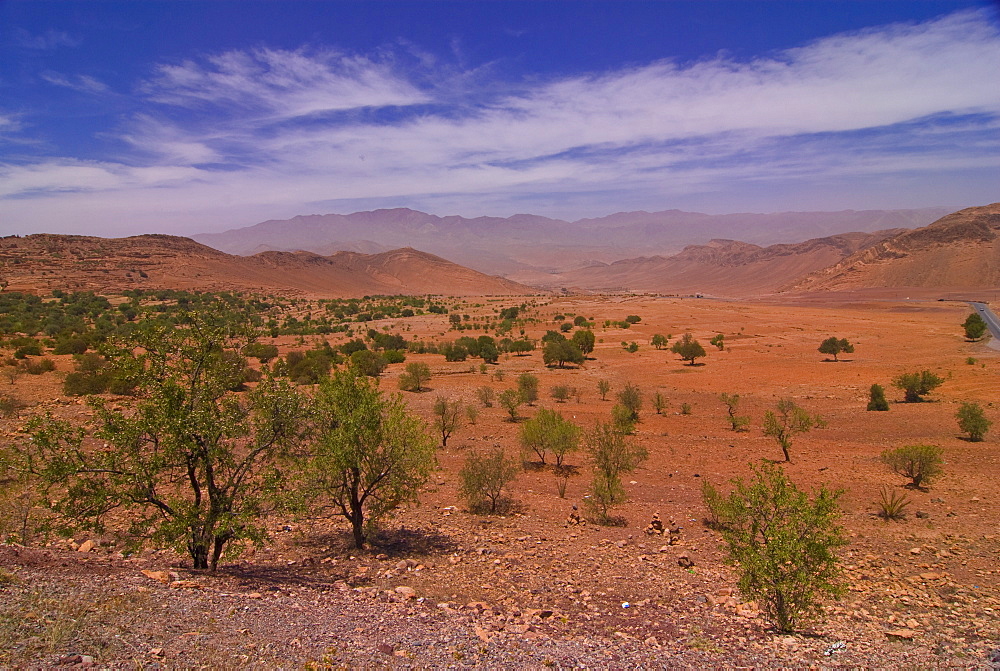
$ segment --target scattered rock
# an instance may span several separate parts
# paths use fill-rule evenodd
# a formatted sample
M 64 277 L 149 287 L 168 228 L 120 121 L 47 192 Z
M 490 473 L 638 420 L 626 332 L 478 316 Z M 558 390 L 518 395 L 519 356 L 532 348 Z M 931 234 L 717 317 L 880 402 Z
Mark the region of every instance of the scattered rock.
M 898 629 L 887 631 L 884 634 L 891 640 L 911 640 L 916 636 L 916 632 L 910 629 Z
M 142 574 L 153 580 L 160 582 L 164 584 L 167 584 L 180 577 L 171 572 L 164 571 L 142 570 Z
M 175 580 L 169 583 L 169 588 L 180 589 L 201 589 L 204 587 L 196 581 L 192 580 Z
M 678 565 L 683 568 L 690 568 L 695 565 L 694 561 L 688 556 L 689 555 L 685 553 L 678 556 L 677 561 Z
M 393 646 L 386 643 L 379 643 L 376 647 L 376 649 L 379 653 L 387 655 L 393 655 L 395 651 Z
M 87 540 L 82 543 L 77 549 L 78 552 L 83 553 L 88 553 L 98 546 L 93 540 Z

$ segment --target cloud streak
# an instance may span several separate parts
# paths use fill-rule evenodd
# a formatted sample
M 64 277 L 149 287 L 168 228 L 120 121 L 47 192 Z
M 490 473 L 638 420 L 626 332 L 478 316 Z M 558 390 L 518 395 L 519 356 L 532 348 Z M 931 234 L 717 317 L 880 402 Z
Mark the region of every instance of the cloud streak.
M 119 161 L 87 161 L 65 157 L 2 168 L 5 206 L 27 222 L 27 202 L 65 218 L 76 201 L 79 221 L 101 209 L 135 211 L 154 227 L 172 221 L 189 232 L 310 211 L 312 205 L 445 203 L 464 214 L 516 212 L 524 202 L 550 201 L 550 214 L 572 217 L 647 206 L 671 207 L 677 200 L 723 198 L 735 183 L 798 185 L 818 191 L 834 185 L 845 199 L 859 175 L 883 177 L 916 193 L 924 181 L 979 171 L 1000 171 L 1000 35 L 985 12 L 962 12 L 929 23 L 896 25 L 828 38 L 748 62 L 720 57 L 686 65 L 664 60 L 626 69 L 514 84 L 458 75 L 426 59 L 416 64 L 325 50 L 259 49 L 229 52 L 157 66 L 154 76 L 138 85 L 142 106 L 119 136 L 135 153 Z M 44 79 L 59 86 L 99 92 L 101 83 L 87 76 L 46 74 Z M 585 202 L 590 211 L 572 211 L 574 199 Z

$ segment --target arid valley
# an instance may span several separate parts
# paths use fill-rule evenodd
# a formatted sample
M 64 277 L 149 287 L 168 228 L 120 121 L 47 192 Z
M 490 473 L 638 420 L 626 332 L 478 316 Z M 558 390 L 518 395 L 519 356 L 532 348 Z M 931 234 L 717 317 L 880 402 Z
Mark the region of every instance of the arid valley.
M 2 239 L 8 300 L 27 290 L 57 304 L 65 289 L 98 291 L 110 298 L 110 314 L 125 314 L 132 305 L 137 323 L 186 298 L 163 289 L 229 291 L 264 299 L 261 343 L 276 345 L 276 362 L 327 343 L 335 352 L 356 337 L 375 349 L 376 334 L 399 335 L 408 343 L 449 343 L 459 338 L 506 335 L 538 343 L 550 332 L 593 331 L 594 347 L 581 364 L 544 365 L 542 350 L 500 353 L 494 364 L 472 357 L 457 362 L 408 344 L 404 363 L 390 363 L 376 378 L 385 397 L 400 394 L 408 410 L 425 421 L 436 445 L 436 466 L 412 503 L 387 518 L 367 549 L 356 550 L 343 517 L 287 510 L 262 519 L 267 536 L 212 571 L 194 570 L 188 556 L 148 541 L 138 552 L 128 549 L 127 508 L 113 513 L 104 532 L 49 533 L 39 493 L 10 480 L 4 497 L 0 554 L 0 665 L 12 666 L 94 665 L 111 668 L 265 667 L 562 668 L 580 667 L 769 666 L 987 667 L 999 660 L 1000 520 L 992 485 L 1000 458 L 995 431 L 971 443 L 954 419 L 961 403 L 981 403 L 989 420 L 997 420 L 1000 356 L 987 340 L 969 341 L 962 328 L 971 300 L 995 300 L 992 281 L 893 286 L 879 267 L 946 255 L 969 240 L 925 234 L 933 242 L 864 257 L 864 270 L 828 276 L 882 278 L 851 285 L 736 298 L 662 293 L 523 292 L 523 286 L 450 265 L 411 269 L 420 303 L 404 315 L 398 298 L 364 300 L 351 288 L 319 293 L 315 258 L 291 296 L 270 299 L 246 260 L 198 269 L 189 243 L 171 242 L 177 257 L 150 257 L 98 256 L 98 239 L 46 239 L 62 251 L 10 262 L 33 238 Z M 840 521 L 847 544 L 837 550 L 847 592 L 824 602 L 823 616 L 792 633 L 777 633 L 756 602 L 744 597 L 702 494 L 706 482 L 726 493 L 762 459 L 780 464 L 795 486 L 842 489 Z M 555 410 L 586 432 L 610 418 L 619 393 L 630 384 L 642 392 L 632 440 L 649 453 L 639 467 L 621 477 L 629 500 L 614 507 L 615 525 L 587 522 L 593 463 L 586 450 L 569 453 L 562 471 L 521 450 L 520 429 L 543 409 Z M 4 445 L 24 444 L 28 419 L 46 414 L 84 426 L 100 414 L 82 395 L 66 395 L 66 376 L 79 368 L 80 355 L 57 354 L 40 334 L 41 354 L 12 358 L 24 337 L 8 332 L 3 395 L 10 407 L 2 421 Z M 470 454 L 498 448 L 519 464 L 505 509 L 493 514 L 472 511 L 461 491 L 461 471 Z M 882 452 L 915 443 L 939 446 L 943 456 L 941 476 L 919 489 L 881 463 Z M 823 421 L 794 437 L 786 464 L 779 444 L 763 431 L 764 415 L 785 398 Z M 930 371 L 944 380 L 922 403 L 907 403 L 892 381 L 914 371 Z M 508 412 L 496 399 L 525 373 L 537 379 L 537 397 Z M 463 409 L 444 447 L 435 428 L 435 404 L 442 398 Z M 323 333 L 306 332 L 319 315 L 333 315 L 336 296 L 359 299 L 366 316 L 331 316 Z M 674 343 L 689 332 L 707 351 L 691 365 L 653 337 Z M 910 502 L 901 521 L 879 518 L 881 492 L 902 495 Z M 399 391 L 412 363 L 425 363 L 431 376 L 418 391 Z M 720 394 L 737 394 L 746 430 L 734 430 Z M 847 339 L 854 349 L 833 359 L 817 349 L 830 336 Z M 886 388 L 888 412 L 866 411 L 872 384 Z M 996 205 L 962 214 L 989 223 L 976 234 L 993 235 Z M 135 397 L 103 393 L 106 403 L 127 413 Z M 426 289 L 441 268 L 451 293 Z M 19 370 L 43 358 L 54 363 L 51 371 Z M 401 264 L 426 263 L 427 256 L 411 251 Z M 664 533 L 646 533 L 655 515 L 665 524 Z

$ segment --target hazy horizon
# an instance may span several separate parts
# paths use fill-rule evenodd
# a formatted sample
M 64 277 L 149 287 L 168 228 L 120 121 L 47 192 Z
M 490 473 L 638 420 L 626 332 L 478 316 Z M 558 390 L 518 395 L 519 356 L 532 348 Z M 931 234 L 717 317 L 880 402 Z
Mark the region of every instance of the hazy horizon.
M 69 233 L 118 237 L 143 233 L 190 235 L 247 227 L 266 220 L 403 207 L 441 216 L 504 217 L 525 213 L 572 221 L 623 212 L 677 210 L 711 214 L 969 207 L 1000 201 L 1000 31 L 995 3 L 969 0 L 914 2 L 582 2 L 363 2 L 130 3 L 9 1 L 0 11 L 0 234 Z

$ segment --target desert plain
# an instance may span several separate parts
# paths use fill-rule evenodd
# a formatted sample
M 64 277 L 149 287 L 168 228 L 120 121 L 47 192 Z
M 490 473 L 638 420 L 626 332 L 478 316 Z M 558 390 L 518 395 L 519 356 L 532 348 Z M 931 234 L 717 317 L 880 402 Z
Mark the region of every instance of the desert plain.
M 0 545 L 0 564 L 10 578 L 0 588 L 0 666 L 92 665 L 114 668 L 381 668 L 524 668 L 724 666 L 988 667 L 1000 660 L 1000 533 L 994 486 L 998 463 L 996 431 L 977 444 L 964 439 L 954 417 L 960 402 L 978 401 L 996 421 L 1000 357 L 986 342 L 968 342 L 960 325 L 971 310 L 962 300 L 940 300 L 931 292 L 876 291 L 735 301 L 654 294 L 457 298 L 471 317 L 527 301 L 537 322 L 524 327 L 534 340 L 578 314 L 595 323 L 596 348 L 581 367 L 545 368 L 539 349 L 524 356 L 503 354 L 496 365 L 447 361 L 439 354 L 407 354 L 407 361 L 427 362 L 433 374 L 425 392 L 400 392 L 412 411 L 430 421 L 432 404 L 440 395 L 478 408 L 474 423 L 467 418 L 438 452 L 438 468 L 420 494 L 420 504 L 399 510 L 368 551 L 356 551 L 341 517 L 269 518 L 270 540 L 211 573 L 191 570 L 187 557 L 154 547 L 127 557 L 115 547 L 114 533 Z M 776 634 L 755 605 L 741 598 L 719 534 L 706 525 L 701 483 L 708 481 L 724 492 L 759 460 L 783 460 L 777 443 L 761 431 L 762 416 L 784 398 L 822 417 L 827 425 L 796 436 L 785 471 L 799 488 L 843 488 L 841 521 L 849 543 L 839 551 L 847 593 L 825 604 L 824 617 L 795 634 Z M 473 515 L 459 494 L 458 472 L 471 450 L 501 446 L 509 456 L 520 455 L 519 428 L 498 404 L 484 408 L 475 394 L 479 387 L 512 388 L 526 371 L 540 378 L 538 401 L 520 407 L 521 422 L 544 407 L 557 410 L 586 430 L 609 416 L 615 395 L 627 382 L 640 386 L 644 401 L 633 439 L 648 451 L 648 459 L 624 480 L 630 501 L 616 509 L 626 526 L 567 523 L 588 492 L 591 465 L 584 451 L 567 457 L 576 470 L 561 499 L 551 468 L 526 467 L 508 490 L 516 505 L 501 515 Z M 22 405 L 16 417 L 3 419 L 4 440 L 17 440 L 24 419 L 43 411 L 81 422 L 93 412 L 81 399 L 62 396 L 62 374 L 74 368 L 69 355 L 55 356 L 56 372 L 20 376 L 12 388 Z M 943 448 L 943 474 L 923 490 L 910 489 L 878 459 L 889 448 L 925 443 Z M 444 341 L 480 332 L 450 332 L 447 315 L 427 314 L 366 324 L 413 339 Z M 927 369 L 946 379 L 923 403 L 906 403 L 890 382 L 899 374 Z M 689 331 L 708 351 L 693 367 L 649 343 L 655 333 L 677 337 Z M 911 501 L 904 521 L 885 521 L 876 516 L 882 486 L 904 494 Z M 739 394 L 750 430 L 732 432 L 720 393 Z M 829 335 L 850 340 L 856 350 L 832 361 L 816 349 Z M 644 532 L 653 515 L 681 530 L 676 543 Z M 889 412 L 865 411 L 871 384 L 886 386 Z M 398 363 L 381 375 L 381 390 L 397 394 Z M 575 388 L 567 402 L 556 402 L 548 392 L 557 384 Z M 292 335 L 273 339 L 282 353 L 302 346 Z M 604 322 L 640 316 L 628 330 Z M 657 414 L 651 398 L 659 391 L 667 405 Z M 599 379 L 611 382 L 606 401 L 596 389 Z M 707 344 L 719 332 L 725 336 L 722 350 Z M 346 337 L 325 336 L 335 347 Z

